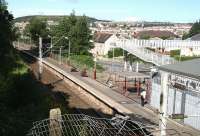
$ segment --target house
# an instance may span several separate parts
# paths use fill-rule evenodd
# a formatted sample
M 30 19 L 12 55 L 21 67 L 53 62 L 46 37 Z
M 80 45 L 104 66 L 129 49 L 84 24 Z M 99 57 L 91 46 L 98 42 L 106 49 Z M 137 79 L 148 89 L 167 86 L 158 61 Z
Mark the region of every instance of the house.
M 160 103 L 160 98 L 164 99 L 165 103 L 165 110 L 167 117 L 173 117 L 173 115 L 179 115 L 184 117 L 178 120 L 183 123 L 199 130 L 200 130 L 200 68 L 200 59 L 193 59 L 195 60 L 186 61 L 175 64 L 172 64 L 158 67 L 158 71 L 157 75 L 153 77 L 152 82 L 152 89 L 150 101 L 150 105 L 156 109 L 160 109 L 161 104 Z M 161 92 L 166 95 L 161 96 Z
M 96 54 L 101 56 L 106 55 L 107 55 L 108 51 L 112 49 L 113 47 L 112 43 L 116 42 L 117 38 L 118 40 L 117 36 L 109 33 L 105 33 L 97 32 L 98 33 L 94 34 L 94 47 L 91 51 L 92 54 Z

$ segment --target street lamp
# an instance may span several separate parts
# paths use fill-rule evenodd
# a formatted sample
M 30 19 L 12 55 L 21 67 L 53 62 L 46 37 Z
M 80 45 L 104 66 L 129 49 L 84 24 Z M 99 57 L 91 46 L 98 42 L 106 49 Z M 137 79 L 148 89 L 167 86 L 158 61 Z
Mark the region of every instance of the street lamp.
M 97 58 L 97 54 L 95 54 L 94 63 L 94 78 L 96 81 L 96 64 Z
M 94 71 L 93 75 L 95 80 L 96 80 L 96 67 L 97 57 L 98 53 L 96 52 L 94 55 L 93 53 L 94 57 Z M 94 41 L 93 40 L 89 40 L 90 43 L 94 43 Z
M 112 73 L 114 70 L 113 71 L 114 68 L 114 58 L 115 54 L 114 50 L 116 46 L 116 43 L 114 42 L 109 44 L 111 45 L 112 48 L 113 52 L 112 67 Z
M 64 38 L 67 39 L 69 41 L 68 45 L 69 43 L 68 50 L 68 60 L 70 60 L 70 55 L 71 43 L 69 38 L 67 37 Z

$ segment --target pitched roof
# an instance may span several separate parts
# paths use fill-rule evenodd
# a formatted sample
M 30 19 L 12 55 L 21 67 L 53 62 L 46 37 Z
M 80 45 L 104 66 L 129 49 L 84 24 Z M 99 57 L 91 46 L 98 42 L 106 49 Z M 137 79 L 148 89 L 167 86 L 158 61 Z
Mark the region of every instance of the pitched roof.
M 163 31 L 155 30 L 157 31 L 153 30 L 149 30 L 147 31 L 141 31 L 135 35 L 137 36 L 135 37 L 139 38 L 143 36 L 150 36 L 150 38 L 155 37 L 177 37 L 175 34 L 169 31 Z
M 161 70 L 174 73 L 183 75 L 198 79 L 200 80 L 200 59 L 195 59 L 187 61 L 176 63 L 178 64 L 171 64 L 158 67 Z
M 196 41 L 200 41 L 200 33 L 198 34 L 197 34 L 191 37 L 190 40 Z
M 112 35 L 113 34 L 107 33 L 96 33 L 94 36 L 94 42 L 101 43 L 105 43 Z

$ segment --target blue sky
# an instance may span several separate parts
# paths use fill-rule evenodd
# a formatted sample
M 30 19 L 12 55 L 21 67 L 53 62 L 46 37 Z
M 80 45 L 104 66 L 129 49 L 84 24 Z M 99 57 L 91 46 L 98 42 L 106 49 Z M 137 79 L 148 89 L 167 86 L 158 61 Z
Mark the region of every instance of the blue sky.
M 38 14 L 47 15 L 67 15 L 74 9 L 79 16 L 84 14 L 88 16 L 95 17 L 99 19 L 106 19 L 118 21 L 136 20 L 157 21 L 183 22 L 193 22 L 200 19 L 200 0 L 7 0 L 9 5 L 9 9 L 14 15 L 16 17 L 27 15 L 34 15 Z

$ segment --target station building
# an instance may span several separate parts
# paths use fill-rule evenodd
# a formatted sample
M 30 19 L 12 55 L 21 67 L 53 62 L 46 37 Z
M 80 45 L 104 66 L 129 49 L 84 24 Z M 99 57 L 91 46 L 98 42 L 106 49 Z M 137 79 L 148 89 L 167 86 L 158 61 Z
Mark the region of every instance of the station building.
M 161 98 L 165 103 L 165 110 L 166 114 L 164 114 L 168 117 L 172 117 L 174 119 L 173 116 L 178 115 L 183 117 L 178 119 L 177 118 L 174 120 L 190 126 L 199 130 L 200 130 L 200 59 L 193 59 L 195 60 L 186 61 L 175 64 L 172 64 L 158 67 L 158 72 L 154 74 L 152 81 L 152 89 L 150 97 L 150 105 L 158 110 L 161 109 Z M 165 95 L 161 95 L 161 93 L 163 94 Z

